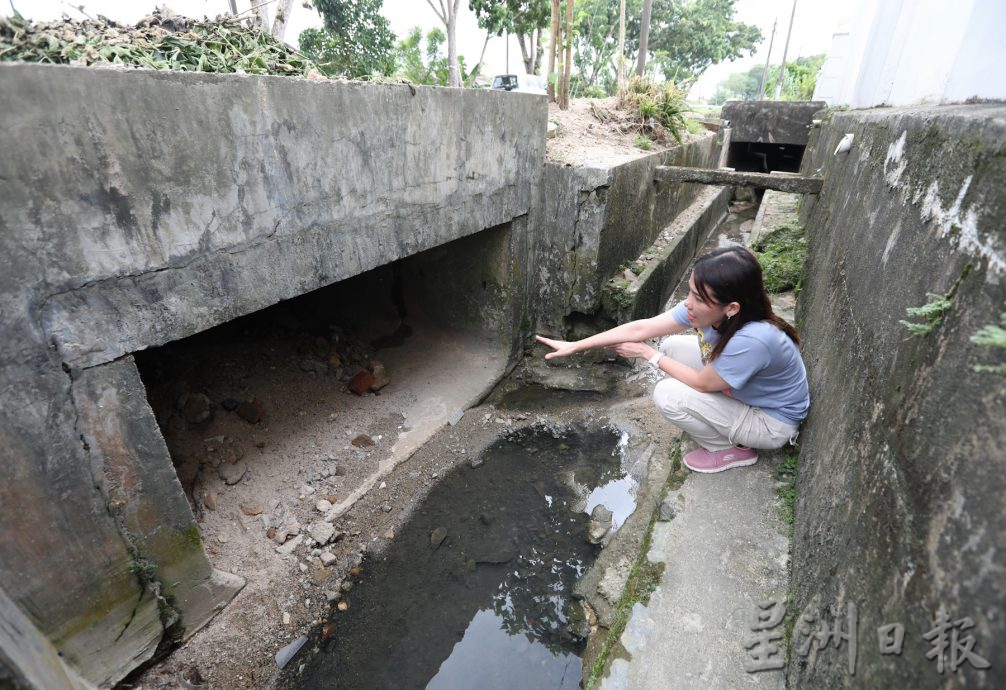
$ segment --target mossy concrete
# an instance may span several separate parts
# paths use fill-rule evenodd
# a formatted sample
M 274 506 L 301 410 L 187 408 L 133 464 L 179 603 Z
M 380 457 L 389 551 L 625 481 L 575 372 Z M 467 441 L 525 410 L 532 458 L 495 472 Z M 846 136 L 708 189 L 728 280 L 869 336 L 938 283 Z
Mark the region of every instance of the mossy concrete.
M 539 331 L 558 336 L 570 335 L 577 320 L 595 321 L 595 330 L 602 324 L 602 287 L 623 263 L 634 259 L 655 240 L 661 231 L 689 206 L 704 189 L 704 185 L 671 183 L 659 184 L 654 181 L 655 170 L 662 165 L 712 166 L 719 159 L 720 145 L 717 135 L 711 132 L 698 139 L 667 151 L 646 155 L 610 168 L 574 167 L 547 162 L 537 189 L 529 221 L 530 243 L 529 265 L 533 267 L 534 321 Z
M 809 253 L 797 317 L 811 386 L 812 405 L 802 438 L 793 550 L 794 614 L 822 617 L 827 626 L 835 625 L 834 605 L 846 630 L 848 605 L 857 607 L 859 652 L 854 677 L 849 670 L 848 647 L 822 649 L 815 641 L 806 655 L 794 654 L 788 663 L 791 687 L 1006 687 L 1006 526 L 1002 502 L 1006 491 L 1006 377 L 975 372 L 975 364 L 991 364 L 997 355 L 970 342 L 971 334 L 999 318 L 1006 294 L 1006 105 L 991 104 L 838 112 L 812 136 L 803 170 L 822 169 L 827 182 L 818 198 L 806 198 L 803 211 L 809 238 Z M 973 651 L 993 664 L 981 670 L 966 661 L 953 673 L 926 656 L 935 648 L 923 636 L 934 629 L 940 608 L 955 622 L 969 618 L 974 627 L 954 629 L 961 639 L 974 636 Z M 927 302 L 927 292 L 948 292 L 956 284 L 951 308 L 931 334 L 914 337 L 898 323 L 907 309 Z M 880 654 L 877 627 L 897 623 L 905 627 L 901 654 Z M 849 153 L 832 154 L 840 138 L 854 132 L 854 145 Z M 798 619 L 793 648 L 804 644 Z M 808 628 L 818 631 L 821 619 Z

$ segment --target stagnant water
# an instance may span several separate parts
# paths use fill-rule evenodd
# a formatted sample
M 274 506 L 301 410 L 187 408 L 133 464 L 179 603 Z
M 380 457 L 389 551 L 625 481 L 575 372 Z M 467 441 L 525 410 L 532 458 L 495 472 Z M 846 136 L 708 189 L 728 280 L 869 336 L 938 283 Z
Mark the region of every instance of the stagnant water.
M 365 559 L 351 590 L 344 595 L 350 609 L 332 614 L 330 633 L 315 656 L 304 652 L 291 664 L 282 684 L 292 688 L 427 688 L 448 689 L 579 688 L 586 631 L 581 605 L 570 597 L 572 586 L 593 560 L 599 547 L 587 543 L 588 510 L 600 500 L 614 513 L 614 524 L 621 524 L 634 508 L 635 484 L 619 468 L 626 437 L 606 427 L 562 432 L 536 427 L 516 432 L 496 442 L 484 453 L 481 467 L 459 466 L 433 489 L 381 558 Z M 433 532 L 447 535 L 438 547 L 430 541 Z

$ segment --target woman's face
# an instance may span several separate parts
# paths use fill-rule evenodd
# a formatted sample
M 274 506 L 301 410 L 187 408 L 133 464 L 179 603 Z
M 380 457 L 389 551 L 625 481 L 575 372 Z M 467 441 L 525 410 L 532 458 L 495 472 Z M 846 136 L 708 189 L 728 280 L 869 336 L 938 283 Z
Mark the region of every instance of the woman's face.
M 739 309 L 738 303 L 731 303 L 725 306 L 712 302 L 704 302 L 696 289 L 694 274 L 689 278 L 689 293 L 685 301 L 689 323 L 696 328 L 704 328 L 718 325 L 729 315 L 735 314 Z

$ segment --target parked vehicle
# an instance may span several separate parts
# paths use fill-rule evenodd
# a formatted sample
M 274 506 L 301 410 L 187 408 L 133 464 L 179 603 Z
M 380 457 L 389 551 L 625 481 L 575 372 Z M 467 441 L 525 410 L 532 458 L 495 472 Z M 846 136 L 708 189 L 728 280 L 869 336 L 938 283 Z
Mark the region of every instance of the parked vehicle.
M 495 90 L 515 91 L 524 93 L 547 94 L 547 83 L 545 78 L 537 75 L 523 74 L 503 74 L 494 76 L 491 88 Z

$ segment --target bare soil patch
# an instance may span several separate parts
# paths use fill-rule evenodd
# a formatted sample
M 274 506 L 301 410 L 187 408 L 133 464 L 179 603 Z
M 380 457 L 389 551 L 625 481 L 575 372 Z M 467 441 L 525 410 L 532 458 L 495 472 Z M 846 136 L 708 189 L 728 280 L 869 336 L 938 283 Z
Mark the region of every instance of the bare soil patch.
M 566 163 L 575 166 L 609 166 L 676 147 L 678 143 L 670 134 L 645 126 L 638 116 L 619 108 L 617 96 L 603 99 L 572 99 L 568 110 L 563 111 L 554 103 L 549 103 L 549 120 L 557 125 L 557 133 L 548 139 L 546 145 L 546 158 L 551 161 Z M 655 137 L 649 150 L 642 149 L 635 142 L 642 131 L 652 132 Z M 707 133 L 694 134 L 682 131 L 681 136 L 684 143 L 703 138 Z

